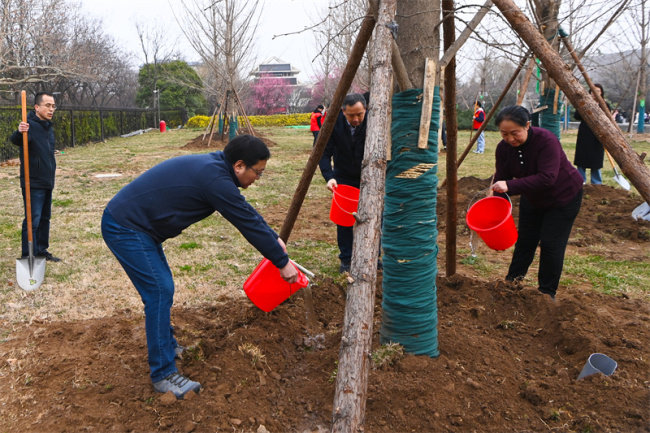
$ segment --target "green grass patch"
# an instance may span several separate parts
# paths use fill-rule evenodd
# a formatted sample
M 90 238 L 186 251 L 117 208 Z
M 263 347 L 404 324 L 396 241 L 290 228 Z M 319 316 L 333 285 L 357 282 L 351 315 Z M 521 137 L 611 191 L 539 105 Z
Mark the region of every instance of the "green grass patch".
M 200 248 L 200 245 L 198 243 L 194 242 L 189 242 L 185 243 L 182 243 L 179 247 L 179 248 L 187 250 L 195 249 Z
M 625 292 L 642 292 L 650 295 L 650 263 L 646 262 L 617 261 L 609 260 L 601 256 L 595 255 L 583 256 L 573 255 L 565 257 L 564 271 L 569 277 L 570 281 L 580 280 L 589 283 L 597 290 L 603 293 L 610 294 Z M 563 284 L 567 284 L 567 279 L 563 279 Z

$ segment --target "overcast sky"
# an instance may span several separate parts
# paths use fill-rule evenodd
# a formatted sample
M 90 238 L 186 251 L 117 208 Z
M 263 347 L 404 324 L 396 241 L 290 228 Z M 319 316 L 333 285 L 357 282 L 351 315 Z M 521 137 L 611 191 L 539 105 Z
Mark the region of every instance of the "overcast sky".
M 311 32 L 305 32 L 295 35 L 278 37 L 273 40 L 273 36 L 299 31 L 310 25 L 318 13 L 317 8 L 327 8 L 327 0 L 262 0 L 264 7 L 257 36 L 258 64 L 270 57 L 277 57 L 288 62 L 301 71 L 299 77 L 300 81 L 308 81 L 314 74 L 311 61 L 317 54 Z M 81 0 L 84 9 L 90 16 L 103 19 L 106 33 L 112 36 L 128 50 L 139 55 L 141 51 L 135 27 L 135 22 L 144 20 L 161 21 L 169 31 L 171 37 L 178 41 L 178 46 L 190 62 L 199 58 L 188 45 L 176 22 L 169 0 Z M 181 2 L 173 1 L 174 8 L 179 9 Z

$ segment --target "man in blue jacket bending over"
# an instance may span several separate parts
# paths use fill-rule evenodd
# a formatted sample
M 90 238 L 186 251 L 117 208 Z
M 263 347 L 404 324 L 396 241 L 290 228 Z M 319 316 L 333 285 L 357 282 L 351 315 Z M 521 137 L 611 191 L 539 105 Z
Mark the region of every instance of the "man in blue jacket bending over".
M 175 157 L 148 170 L 122 189 L 107 205 L 102 220 L 102 232 L 104 240 L 124 269 L 141 296 L 144 305 L 149 367 L 154 389 L 162 394 L 170 391 L 180 399 L 189 391 L 199 392 L 201 385 L 180 374 L 175 366 L 175 358 L 180 356 L 183 349 L 175 340 L 170 318 L 174 292 L 174 281 L 161 244 L 167 239 L 177 236 L 186 228 L 217 211 L 239 230 L 249 242 L 278 268 L 283 279 L 290 283 L 296 282 L 298 274 L 288 257 L 285 244 L 241 194 L 239 188 L 247 188 L 263 175 L 270 153 L 266 145 L 259 139 L 249 135 L 241 135 L 230 141 L 222 152 Z

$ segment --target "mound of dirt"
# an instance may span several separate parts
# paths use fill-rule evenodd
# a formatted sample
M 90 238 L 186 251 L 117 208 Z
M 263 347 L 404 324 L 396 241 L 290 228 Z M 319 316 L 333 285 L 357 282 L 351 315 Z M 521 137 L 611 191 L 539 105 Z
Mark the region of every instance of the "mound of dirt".
M 179 343 L 189 347 L 179 365 L 181 371 L 203 384 L 202 392 L 179 401 L 154 392 L 149 382 L 143 313 L 125 310 L 113 317 L 75 322 L 33 322 L 7 332 L 0 346 L 0 385 L 0 431 L 49 432 L 81 431 L 258 432 L 326 432 L 330 424 L 345 303 L 344 285 L 338 280 L 318 277 L 312 285 L 319 330 L 308 334 L 301 292 L 270 313 L 263 313 L 245 299 L 217 302 L 196 308 L 174 307 L 172 317 Z M 369 372 L 365 432 L 650 432 L 648 373 L 650 369 L 650 312 L 644 300 L 598 294 L 587 287 L 560 291 L 557 303 L 538 293 L 535 287 L 457 275 L 449 278 L 437 277 L 439 358 L 408 355 L 395 363 Z M 575 228 L 591 235 L 572 236 L 584 244 L 608 242 L 614 253 L 648 248 L 648 240 L 638 234 L 648 230 L 648 224 L 628 218 L 637 201 L 619 189 L 589 186 Z M 619 363 L 616 372 L 609 377 L 599 374 L 576 380 L 590 353 L 605 353 Z M 311 209 L 309 223 L 296 225 L 294 236 L 307 238 L 327 224 L 327 211 Z M 470 178 L 460 180 L 463 200 L 468 203 L 487 181 Z M 373 348 L 378 348 L 381 310 L 381 277 L 380 273 L 375 309 Z M 280 208 L 263 213 L 267 221 L 280 217 Z M 441 224 L 444 220 L 444 189 L 439 196 Z M 467 206 L 459 202 L 459 229 Z
M 220 133 L 214 132 L 211 139 L 209 133 L 199 135 L 181 148 L 194 150 L 195 149 L 208 149 L 212 151 L 222 150 L 229 141 L 229 137 L 227 131 L 224 135 L 222 140 Z M 277 144 L 273 141 L 266 138 L 258 133 L 254 134 L 263 141 L 268 147 L 272 147 Z M 245 134 L 249 134 L 247 127 L 238 129 L 238 135 Z

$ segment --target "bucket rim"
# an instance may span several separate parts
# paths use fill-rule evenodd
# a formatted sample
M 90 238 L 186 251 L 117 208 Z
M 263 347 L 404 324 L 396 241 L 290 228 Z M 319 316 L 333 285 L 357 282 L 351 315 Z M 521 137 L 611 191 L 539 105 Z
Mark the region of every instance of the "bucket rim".
M 491 231 L 500 227 L 507 222 L 512 215 L 512 201 L 498 196 L 489 196 L 483 198 L 472 204 L 472 205 L 468 210 L 466 216 L 466 222 L 469 228 L 477 232 Z M 488 199 L 496 199 L 503 200 L 509 203 L 510 205 L 507 213 L 504 217 L 502 221 L 488 229 L 484 229 L 475 227 L 471 222 L 469 218 L 470 212 L 474 209 L 477 204 Z

